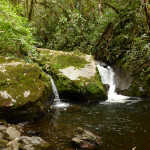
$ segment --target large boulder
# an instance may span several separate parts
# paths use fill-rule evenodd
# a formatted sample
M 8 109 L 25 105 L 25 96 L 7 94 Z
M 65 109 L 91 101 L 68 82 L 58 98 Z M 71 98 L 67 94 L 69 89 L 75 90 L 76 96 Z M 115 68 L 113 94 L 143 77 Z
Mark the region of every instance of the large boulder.
M 89 131 L 83 129 L 79 127 L 74 131 L 74 137 L 72 139 L 73 144 L 74 144 L 78 147 L 82 149 L 91 150 L 96 150 L 98 147 L 99 149 L 102 143 L 101 138 L 97 135 Z
M 148 74 L 148 70 L 144 75 L 143 73 L 144 78 L 139 75 L 141 74 L 136 74 L 131 70 L 130 70 L 128 66 L 124 65 L 126 64 L 120 61 L 117 61 L 113 66 L 113 68 L 115 72 L 115 77 L 116 91 L 121 94 L 129 96 L 133 96 L 148 97 L 150 98 L 150 76 Z
M 59 93 L 61 98 L 81 99 L 88 100 L 103 100 L 107 99 L 107 95 L 103 85 L 101 81 L 101 78 L 97 70 L 96 64 L 92 56 L 91 55 L 87 55 L 80 52 L 67 52 L 57 51 L 46 49 L 38 49 L 39 53 L 39 55 L 38 59 L 36 59 L 42 66 L 54 79 Z
M 46 104 L 49 98 L 52 94 L 52 91 L 50 79 L 38 66 L 24 62 L 24 61 L 17 58 L 4 57 L 0 57 L 0 117 L 3 117 L 8 120 L 13 121 L 19 121 L 30 120 L 44 112 L 47 108 L 48 107 Z

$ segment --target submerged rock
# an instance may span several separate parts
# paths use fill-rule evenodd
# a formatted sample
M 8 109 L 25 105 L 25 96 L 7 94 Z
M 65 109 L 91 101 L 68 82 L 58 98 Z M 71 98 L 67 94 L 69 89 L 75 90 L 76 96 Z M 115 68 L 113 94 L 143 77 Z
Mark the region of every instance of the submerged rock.
M 101 77 L 97 71 L 96 64 L 92 56 L 91 55 L 87 55 L 80 52 L 67 52 L 57 51 L 45 49 L 38 49 L 39 53 L 39 55 L 38 59 L 36 59 L 43 67 L 47 72 L 52 75 L 57 87 L 59 93 L 62 99 L 63 98 L 79 99 L 92 100 L 103 100 L 107 99 L 107 95 L 103 85 L 101 81 Z
M 101 138 L 97 135 L 96 135 L 89 131 L 83 129 L 79 127 L 75 130 L 74 135 L 73 139 L 72 137 L 72 142 L 78 147 L 82 149 L 93 150 L 94 150 L 99 147 L 100 147 L 102 143 Z
M 25 61 L 16 58 L 4 57 L 0 57 L 0 117 L 4 117 L 8 120 L 12 121 L 16 120 L 19 121 L 30 120 L 44 112 L 47 107 L 46 104 L 47 100 L 48 100 L 52 93 L 51 83 L 49 78 L 38 66 L 24 62 Z

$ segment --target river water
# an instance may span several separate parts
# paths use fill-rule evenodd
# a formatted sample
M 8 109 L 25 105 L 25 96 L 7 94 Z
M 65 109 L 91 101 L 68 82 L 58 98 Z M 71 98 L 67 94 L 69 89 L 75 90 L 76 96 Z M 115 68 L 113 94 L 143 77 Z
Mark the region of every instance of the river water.
M 104 68 L 98 64 L 98 68 L 101 72 L 102 80 L 104 84 L 109 84 L 110 87 L 108 91 L 108 98 L 105 102 L 91 103 L 74 103 L 69 101 L 65 102 L 61 102 L 58 97 L 53 106 L 49 111 L 47 115 L 40 119 L 34 122 L 22 124 L 25 130 L 30 131 L 30 133 L 36 133 L 40 136 L 45 140 L 50 143 L 51 147 L 50 150 L 79 150 L 72 146 L 71 141 L 72 136 L 73 138 L 73 131 L 78 127 L 91 131 L 101 136 L 102 140 L 102 146 L 97 150 L 150 150 L 150 100 L 130 97 L 120 95 L 115 92 L 114 73 L 110 66 Z M 54 86 L 55 91 L 58 89 Z
M 142 99 L 144 100 L 134 101 L 134 100 L 123 103 L 108 103 L 86 104 L 72 104 L 70 103 L 69 107 L 63 108 L 54 108 L 45 116 L 41 119 L 33 123 L 28 123 L 25 125 L 28 130 L 33 131 L 39 132 L 41 137 L 47 141 L 51 143 L 51 150 L 75 150 L 71 144 L 71 139 L 73 132 L 74 128 L 81 127 L 91 131 L 97 134 L 102 137 L 103 144 L 99 150 L 130 150 L 136 146 L 136 150 L 150 150 L 150 100 L 146 100 Z

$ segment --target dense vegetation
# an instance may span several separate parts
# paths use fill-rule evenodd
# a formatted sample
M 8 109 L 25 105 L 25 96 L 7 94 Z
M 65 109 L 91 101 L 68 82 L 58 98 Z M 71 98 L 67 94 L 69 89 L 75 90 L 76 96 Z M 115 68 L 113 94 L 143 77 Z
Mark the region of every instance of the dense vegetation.
M 15 6 L 15 7 L 12 5 L 6 0 L 1 0 L 0 3 L 0 52 L 8 55 L 12 54 L 16 54 L 15 53 L 20 55 L 23 54 L 27 55 L 28 51 L 33 50 L 34 48 L 32 44 L 34 43 L 34 42 L 31 31 L 32 28 L 30 27 L 29 26 L 28 20 L 24 17 L 23 16 L 22 7 L 19 5 Z
M 81 51 L 95 56 L 95 58 L 109 63 L 113 63 L 119 59 L 125 63 L 135 71 L 135 73 L 144 73 L 149 74 L 150 70 L 150 40 L 149 36 L 150 22 L 150 5 L 148 0 L 109 0 L 43 0 L 20 0 L 22 1 L 14 0 L 1 0 L 0 5 L 0 52 L 7 54 L 31 56 L 31 54 L 35 54 L 35 50 L 34 46 L 66 51 Z

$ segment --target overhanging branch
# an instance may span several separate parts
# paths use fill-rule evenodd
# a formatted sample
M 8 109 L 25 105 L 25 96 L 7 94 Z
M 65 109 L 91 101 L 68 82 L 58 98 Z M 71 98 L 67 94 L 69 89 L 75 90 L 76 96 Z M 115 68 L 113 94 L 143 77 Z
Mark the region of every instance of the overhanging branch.
M 118 14 L 121 12 L 116 8 L 108 3 L 104 2 L 102 4 L 106 5 L 111 8 Z

